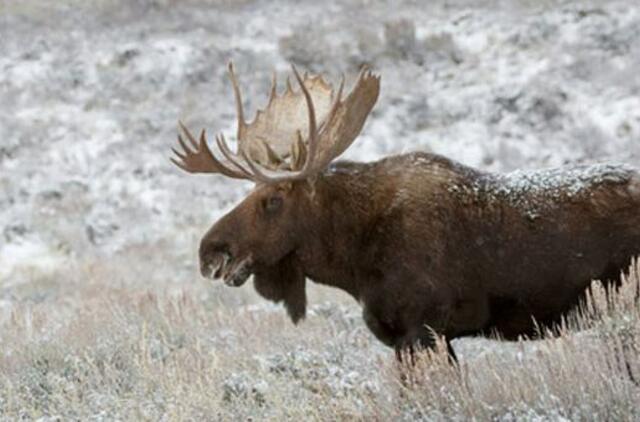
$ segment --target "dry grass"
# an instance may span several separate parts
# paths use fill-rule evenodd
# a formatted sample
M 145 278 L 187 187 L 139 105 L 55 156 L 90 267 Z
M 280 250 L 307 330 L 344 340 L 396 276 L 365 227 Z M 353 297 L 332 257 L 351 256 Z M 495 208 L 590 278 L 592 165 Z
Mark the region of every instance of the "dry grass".
M 174 293 L 155 293 L 147 288 L 109 288 L 103 273 L 96 271 L 98 278 L 85 280 L 54 300 L 15 306 L 0 328 L 0 415 L 5 419 L 50 417 L 67 419 L 226 420 L 248 419 L 385 420 L 443 419 L 512 420 L 520 419 L 629 420 L 640 418 L 639 386 L 633 381 L 640 379 L 640 311 L 637 301 L 640 268 L 636 264 L 618 292 L 604 292 L 597 284 L 583 313 L 567 319 L 559 337 L 543 341 L 512 343 L 480 342 L 463 353 L 460 371 L 448 365 L 444 352 L 426 353 L 404 383 L 390 351 L 381 348 L 365 329 L 354 307 L 327 303 L 312 308 L 309 317 L 300 327 L 292 327 L 280 309 L 227 299 L 230 289 L 208 288 L 195 284 L 172 289 Z

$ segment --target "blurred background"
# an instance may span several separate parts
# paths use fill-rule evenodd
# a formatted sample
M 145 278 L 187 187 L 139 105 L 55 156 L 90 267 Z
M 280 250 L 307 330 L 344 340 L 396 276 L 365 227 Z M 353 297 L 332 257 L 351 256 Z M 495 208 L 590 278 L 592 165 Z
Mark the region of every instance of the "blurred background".
M 382 75 L 382 94 L 360 138 L 343 157 L 364 161 L 413 150 L 432 151 L 486 170 L 505 171 L 560 165 L 569 161 L 638 161 L 640 144 L 640 8 L 627 1 L 569 2 L 537 1 L 404 1 L 393 4 L 370 0 L 310 2 L 118 0 L 73 1 L 2 0 L 0 16 L 0 300 L 6 301 L 15 286 L 88 261 L 115 271 L 133 271 L 147 285 L 159 279 L 172 283 L 196 282 L 196 242 L 208 226 L 249 191 L 250 185 L 216 176 L 190 176 L 169 164 L 170 147 L 174 145 L 178 118 L 195 130 L 206 128 L 211 135 L 221 131 L 233 140 L 236 114 L 225 64 L 235 61 L 249 115 L 265 105 L 272 71 L 276 70 L 282 87 L 291 62 L 306 70 L 323 73 L 336 83 L 343 72 L 350 83 L 364 63 Z
M 346 0 L 319 2 L 236 0 L 0 0 L 0 326 L 7 326 L 23 309 L 43 309 L 50 319 L 30 338 L 40 341 L 45 332 L 51 337 L 82 304 L 116 293 L 126 297 L 187 295 L 208 308 L 233 315 L 255 302 L 271 310 L 264 301 L 257 301 L 249 282 L 243 289 L 230 289 L 199 278 L 196 248 L 202 234 L 249 191 L 252 185 L 218 176 L 189 176 L 168 162 L 180 119 L 195 131 L 206 127 L 210 137 L 221 130 L 232 140 L 235 134 L 235 112 L 231 87 L 226 75 L 226 64 L 233 59 L 239 76 L 248 117 L 266 104 L 272 71 L 277 71 L 281 88 L 291 63 L 337 82 L 343 72 L 351 83 L 364 63 L 382 76 L 382 93 L 362 133 L 344 158 L 364 161 L 413 150 L 431 151 L 488 171 L 508 171 L 561 165 L 568 162 L 619 161 L 637 165 L 640 157 L 640 6 L 631 1 L 471 0 L 398 1 Z M 359 319 L 358 305 L 332 290 L 313 288 L 308 293 L 317 315 L 356 315 L 348 325 L 384 356 L 387 350 L 373 345 Z M 325 302 L 342 304 L 338 311 L 321 308 Z

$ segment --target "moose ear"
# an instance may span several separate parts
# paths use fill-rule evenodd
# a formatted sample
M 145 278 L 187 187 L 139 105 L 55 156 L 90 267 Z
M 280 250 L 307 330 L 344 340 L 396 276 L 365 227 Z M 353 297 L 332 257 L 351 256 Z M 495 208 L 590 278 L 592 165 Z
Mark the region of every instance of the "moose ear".
M 272 266 L 261 268 L 255 272 L 253 280 L 256 291 L 263 297 L 277 303 L 283 302 L 287 312 L 294 324 L 297 324 L 301 319 L 305 317 L 306 311 L 305 277 L 301 267 L 296 260 L 292 253 Z

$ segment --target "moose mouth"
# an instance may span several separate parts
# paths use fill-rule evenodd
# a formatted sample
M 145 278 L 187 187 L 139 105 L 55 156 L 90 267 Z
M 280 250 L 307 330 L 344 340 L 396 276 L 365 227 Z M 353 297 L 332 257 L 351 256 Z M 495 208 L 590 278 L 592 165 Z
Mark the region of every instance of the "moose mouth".
M 202 265 L 201 270 L 203 276 L 210 279 L 222 279 L 225 284 L 229 286 L 236 287 L 242 286 L 252 274 L 252 260 L 250 256 L 242 259 L 235 259 L 228 253 L 222 253 Z

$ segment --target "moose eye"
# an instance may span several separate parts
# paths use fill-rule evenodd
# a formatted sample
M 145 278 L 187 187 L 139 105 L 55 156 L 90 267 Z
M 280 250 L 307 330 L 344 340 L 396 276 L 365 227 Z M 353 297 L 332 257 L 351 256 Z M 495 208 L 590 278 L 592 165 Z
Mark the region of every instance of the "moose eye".
M 282 197 L 280 196 L 275 195 L 267 198 L 264 202 L 264 207 L 267 212 L 272 213 L 276 212 L 277 211 L 281 208 L 283 201 Z

